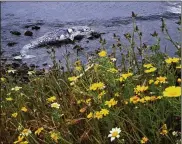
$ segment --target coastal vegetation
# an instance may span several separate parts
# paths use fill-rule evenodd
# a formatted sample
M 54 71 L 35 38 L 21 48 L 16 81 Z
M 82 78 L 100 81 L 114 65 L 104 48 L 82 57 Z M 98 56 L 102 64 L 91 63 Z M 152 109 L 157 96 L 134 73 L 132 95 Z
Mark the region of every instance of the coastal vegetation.
M 124 44 L 120 38 L 114 34 L 113 37 L 116 41 L 109 53 L 108 48 L 105 47 L 106 41 L 100 37 L 100 48 L 91 58 L 86 55 L 87 63 L 83 63 L 81 59 L 77 55 L 77 60 L 73 63 L 71 63 L 69 54 L 65 56 L 66 65 L 64 67 L 61 62 L 56 59 L 54 48 L 49 52 L 53 62 L 53 67 L 38 76 L 36 70 L 27 70 L 27 77 L 26 81 L 19 75 L 19 71 L 8 66 L 1 71 L 1 131 L 0 139 L 2 144 L 8 143 L 21 144 L 51 144 L 55 143 L 68 144 L 106 144 L 110 143 L 125 144 L 172 144 L 181 143 L 180 135 L 181 129 L 181 52 L 180 43 L 173 40 L 169 33 L 164 19 L 161 19 L 162 23 L 161 30 L 174 47 L 170 49 L 176 52 L 174 57 L 170 57 L 164 50 L 164 46 L 160 45 L 160 38 L 156 30 L 151 36 L 157 41 L 152 45 L 148 45 L 142 42 L 142 34 L 135 20 L 136 14 L 132 12 L 133 28 L 133 32 L 124 34 L 128 44 Z M 181 25 L 181 18 L 177 25 Z M 179 26 L 179 33 L 182 31 Z

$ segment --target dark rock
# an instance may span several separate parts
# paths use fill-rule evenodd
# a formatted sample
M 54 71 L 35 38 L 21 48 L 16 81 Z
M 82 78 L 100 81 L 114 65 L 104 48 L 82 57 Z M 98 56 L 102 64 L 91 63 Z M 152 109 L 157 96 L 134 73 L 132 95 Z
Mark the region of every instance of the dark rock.
M 23 76 L 22 79 L 26 82 L 30 82 L 29 78 L 27 77 L 29 76 Z
M 7 44 L 10 48 L 11 47 L 17 44 L 16 42 L 10 42 Z
M 41 64 L 44 66 L 45 66 L 48 64 L 46 63 Z
M 38 20 L 40 21 L 34 24 L 38 25 L 42 25 L 41 26 L 45 24 L 43 21 L 44 20 Z
M 72 48 L 75 49 L 79 51 L 83 50 L 85 48 L 80 47 L 82 46 L 76 45 Z
M 7 58 L 2 58 L 1 56 L 1 61 L 7 61 Z
M 101 34 L 96 32 L 92 32 L 90 37 L 88 39 L 92 40 L 95 39 L 102 37 L 101 36 Z
M 16 68 L 20 67 L 20 64 L 16 62 L 13 62 L 12 64 L 12 68 L 16 69 Z
M 85 37 L 83 36 L 79 35 L 77 36 L 76 37 L 75 35 L 74 40 L 79 41 L 83 39 Z
M 26 63 L 24 63 L 21 65 L 21 69 L 25 71 L 28 71 L 29 69 L 29 68 Z
M 31 69 L 32 68 L 35 68 L 36 67 L 35 64 L 30 64 Z
M 13 59 L 13 61 L 22 62 L 22 59 Z
M 20 34 L 21 36 L 21 33 L 17 31 L 10 31 L 11 34 L 19 36 Z
M 38 26 L 34 26 L 33 25 L 32 30 L 39 30 L 41 28 Z
M 27 31 L 23 34 L 26 36 L 32 36 L 34 34 L 30 31 Z
M 25 28 L 29 28 L 30 26 L 31 25 L 26 25 Z
M 9 63 L 4 66 L 7 68 L 11 67 L 11 64 Z
M 37 76 L 45 74 L 44 73 L 44 71 L 42 70 L 38 70 L 40 71 L 36 71 L 36 74 Z

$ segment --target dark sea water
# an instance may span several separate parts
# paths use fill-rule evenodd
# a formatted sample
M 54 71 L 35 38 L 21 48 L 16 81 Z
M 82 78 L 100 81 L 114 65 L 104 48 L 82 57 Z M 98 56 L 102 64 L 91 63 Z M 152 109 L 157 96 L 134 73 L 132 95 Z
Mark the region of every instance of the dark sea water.
M 132 11 L 138 14 L 137 23 L 140 29 L 143 33 L 143 41 L 147 44 L 153 44 L 154 40 L 150 34 L 155 31 L 159 32 L 162 39 L 161 44 L 164 50 L 166 46 L 168 55 L 174 55 L 175 50 L 173 46 L 168 42 L 164 38 L 160 31 L 161 22 L 160 18 L 162 17 L 166 20 L 167 26 L 171 35 L 175 40 L 180 41 L 180 34 L 177 30 L 178 25 L 176 23 L 181 13 L 181 2 L 1 2 L 1 47 L 3 52 L 3 57 L 12 58 L 12 54 L 19 52 L 23 46 L 29 43 L 39 37 L 50 31 L 58 28 L 75 26 L 82 25 L 86 25 L 91 27 L 97 31 L 107 33 L 103 36 L 107 41 L 106 46 L 109 50 L 114 42 L 113 37 L 113 32 L 120 36 L 124 43 L 125 42 L 123 34 L 132 31 L 132 26 L 131 15 Z M 41 65 L 46 62 L 51 65 L 51 62 L 46 48 L 37 48 L 35 49 L 31 49 L 29 54 L 36 55 L 36 58 L 30 59 L 24 59 L 23 62 L 29 63 L 34 63 L 38 65 Z M 55 48 L 56 52 L 56 55 L 59 60 L 63 60 L 63 56 L 65 53 L 66 49 L 74 56 L 76 52 L 72 49 L 74 45 L 67 45 L 61 47 Z M 93 40 L 88 42 L 87 44 L 84 40 L 79 43 L 84 48 L 86 52 L 90 53 L 96 49 L 100 46 L 98 40 Z M 24 36 L 23 33 L 28 29 L 24 26 L 34 24 L 35 24 L 41 27 L 40 30 L 33 30 L 33 37 L 28 37 Z M 21 36 L 14 36 L 9 32 L 14 30 L 20 31 L 22 34 Z M 15 46 L 11 47 L 7 46 L 8 42 L 18 42 Z

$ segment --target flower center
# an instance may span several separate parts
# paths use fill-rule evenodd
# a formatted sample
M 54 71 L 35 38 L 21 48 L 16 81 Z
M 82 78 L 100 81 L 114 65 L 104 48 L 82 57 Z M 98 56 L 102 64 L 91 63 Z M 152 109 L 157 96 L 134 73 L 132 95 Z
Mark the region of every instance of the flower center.
M 171 91 L 170 94 L 172 96 L 174 96 L 178 93 L 175 91 Z
M 112 137 L 116 137 L 118 134 L 118 132 L 116 131 L 112 133 Z

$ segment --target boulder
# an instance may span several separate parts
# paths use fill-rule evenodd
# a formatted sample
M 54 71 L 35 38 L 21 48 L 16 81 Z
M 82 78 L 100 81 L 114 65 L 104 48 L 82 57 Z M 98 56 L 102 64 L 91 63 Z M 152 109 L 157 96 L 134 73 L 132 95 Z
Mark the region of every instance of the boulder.
M 23 34 L 26 36 L 32 36 L 33 34 L 33 32 L 29 31 L 27 31 Z
M 46 63 L 41 64 L 44 66 L 45 66 L 48 64 Z
M 41 28 L 38 26 L 34 26 L 33 25 L 32 30 L 39 30 Z
M 7 44 L 10 48 L 11 47 L 17 44 L 16 42 L 10 42 Z
M 92 32 L 90 37 L 88 39 L 92 40 L 95 39 L 100 38 L 101 34 L 97 32 Z
M 21 36 L 21 33 L 17 31 L 10 31 L 11 34 L 19 36 L 20 34 Z

